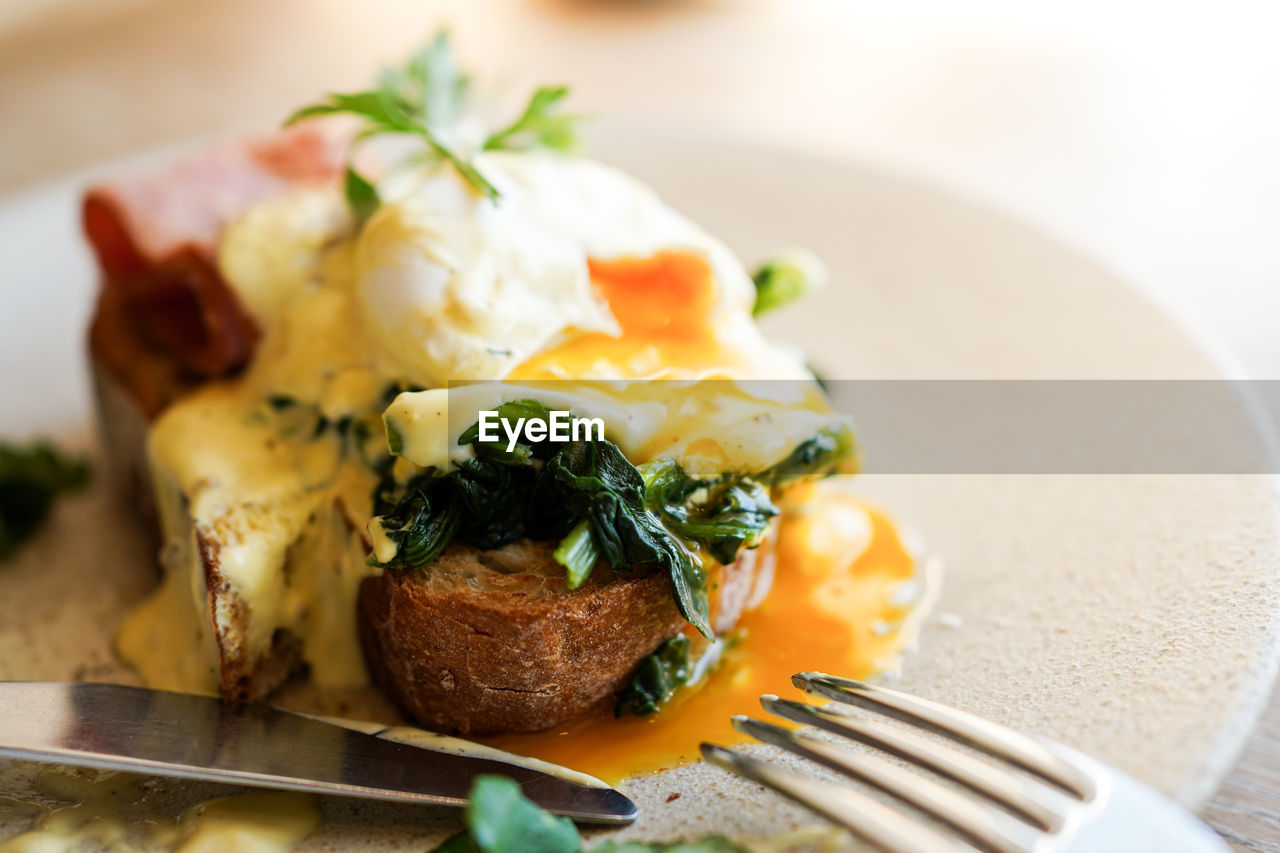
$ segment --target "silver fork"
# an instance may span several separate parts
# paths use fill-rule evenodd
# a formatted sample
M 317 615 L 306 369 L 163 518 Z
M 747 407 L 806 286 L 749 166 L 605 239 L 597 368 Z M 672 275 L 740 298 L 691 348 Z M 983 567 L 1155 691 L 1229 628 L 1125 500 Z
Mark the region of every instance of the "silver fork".
M 817 707 L 768 695 L 760 698 L 765 709 L 781 718 L 819 728 L 878 749 L 957 784 L 950 785 L 864 750 L 856 750 L 745 716 L 733 717 L 734 729 L 822 764 L 888 794 L 917 811 L 897 809 L 852 788 L 799 775 L 714 744 L 701 744 L 705 760 L 758 782 L 822 814 L 871 845 L 892 853 L 978 850 L 999 853 L 1033 853 L 1093 851 L 1220 853 L 1228 848 L 1205 824 L 1157 793 L 1113 769 L 1055 742 L 1029 737 L 966 712 L 891 689 L 818 673 L 793 675 L 795 686 L 834 703 Z M 902 727 L 857 715 L 841 706 L 854 706 L 966 744 L 989 757 L 978 757 Z

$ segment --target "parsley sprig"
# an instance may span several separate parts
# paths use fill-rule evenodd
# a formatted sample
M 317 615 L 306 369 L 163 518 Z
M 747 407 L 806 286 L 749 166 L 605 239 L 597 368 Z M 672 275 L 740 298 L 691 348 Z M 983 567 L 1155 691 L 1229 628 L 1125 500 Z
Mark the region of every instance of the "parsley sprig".
M 535 91 L 521 116 L 508 126 L 489 135 L 483 145 L 483 150 L 524 150 L 536 148 L 564 151 L 573 149 L 577 144 L 575 123 L 580 117 L 574 114 L 556 113 L 555 108 L 570 93 L 567 86 L 542 86 Z
M 464 112 L 471 87 L 471 78 L 458 68 L 447 33 L 441 30 L 430 43 L 413 54 L 404 66 L 384 68 L 376 87 L 367 91 L 329 94 L 324 101 L 301 108 L 287 118 L 285 126 L 309 119 L 340 114 L 353 115 L 364 121 L 354 140 L 359 143 L 376 136 L 395 135 L 416 137 L 425 144 L 427 158 L 448 163 L 479 192 L 495 202 L 501 194 L 472 162 L 473 152 L 449 140 L 449 130 Z M 575 123 L 579 116 L 557 111 L 569 90 L 563 86 L 543 86 L 535 91 L 520 116 L 507 126 L 494 130 L 478 148 L 484 151 L 546 149 L 564 151 L 576 146 Z M 381 201 L 375 184 L 348 163 L 344 184 L 347 201 L 358 223 L 362 223 L 376 210 Z

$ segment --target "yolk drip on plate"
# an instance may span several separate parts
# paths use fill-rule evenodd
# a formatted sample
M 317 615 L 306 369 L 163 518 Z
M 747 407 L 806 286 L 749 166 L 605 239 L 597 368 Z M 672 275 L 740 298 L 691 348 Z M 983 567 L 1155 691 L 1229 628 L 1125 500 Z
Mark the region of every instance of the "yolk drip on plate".
M 739 624 L 744 636 L 705 683 L 653 716 L 615 718 L 611 710 L 545 733 L 492 737 L 488 742 L 502 749 L 570 767 L 612 783 L 634 774 L 658 771 L 698 760 L 701 741 L 732 745 L 748 739 L 731 729 L 732 714 L 763 715 L 758 699 L 763 692 L 803 699 L 790 680 L 793 673 L 810 670 L 857 678 L 873 674 L 889 664 L 906 638 L 897 628 L 907 616 L 912 606 L 896 601 L 895 592 L 916 576 L 916 564 L 889 519 L 836 489 L 803 487 L 808 494 L 789 496 L 778 536 L 778 561 L 772 591 L 757 608 L 746 613 Z

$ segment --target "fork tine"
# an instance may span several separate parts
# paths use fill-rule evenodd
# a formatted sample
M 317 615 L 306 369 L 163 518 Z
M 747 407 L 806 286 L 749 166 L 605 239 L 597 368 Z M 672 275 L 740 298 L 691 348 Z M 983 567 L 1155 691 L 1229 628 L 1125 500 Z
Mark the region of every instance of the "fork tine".
M 1042 831 L 1055 832 L 1063 826 L 1063 816 L 1051 806 L 1047 798 L 1063 796 L 1007 770 L 937 742 L 878 721 L 863 719 L 802 703 L 767 695 L 760 698 L 765 710 L 791 721 L 815 726 L 837 735 L 848 737 L 929 769 L 971 789 Z
M 1091 799 L 1094 794 L 1094 786 L 1083 773 L 1033 739 L 963 711 L 887 688 L 818 673 L 801 673 L 793 676 L 793 683 L 802 690 L 839 702 L 856 706 L 947 736 L 1025 769 L 1083 801 Z
M 737 752 L 709 743 L 702 743 L 701 748 L 702 757 L 710 763 L 759 783 L 819 813 L 850 831 L 864 841 L 889 853 L 961 853 L 966 847 L 934 830 L 855 790 L 775 768 Z
M 878 788 L 916 807 L 953 828 L 971 840 L 979 849 L 993 853 L 1023 853 L 1032 848 L 1040 834 L 1004 813 L 995 811 L 968 796 L 913 771 L 891 763 L 875 755 L 823 742 L 771 724 L 739 715 L 732 719 L 736 730 L 804 757 Z

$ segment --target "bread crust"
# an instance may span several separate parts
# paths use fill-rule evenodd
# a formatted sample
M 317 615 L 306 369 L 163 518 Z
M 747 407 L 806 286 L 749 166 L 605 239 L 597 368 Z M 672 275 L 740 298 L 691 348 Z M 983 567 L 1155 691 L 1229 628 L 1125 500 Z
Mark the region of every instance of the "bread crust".
M 208 612 L 218 656 L 220 691 L 223 700 L 234 702 L 251 702 L 263 700 L 303 665 L 301 640 L 288 630 L 279 629 L 273 634 L 270 648 L 266 653 L 255 657 L 249 654 L 246 640 L 252 615 L 252 605 L 233 590 L 221 574 L 219 541 L 197 529 L 195 534 L 199 557 L 204 572 Z
M 610 700 L 623 687 L 640 660 L 682 629 L 684 624 L 664 575 L 654 571 L 615 575 L 602 565 L 582 588 L 568 591 L 561 567 L 551 558 L 552 544 L 524 542 L 491 553 L 453 544 L 428 572 L 388 572 L 363 582 L 359 600 L 361 635 L 367 662 L 378 684 L 408 713 L 428 728 L 465 734 L 544 730 Z M 517 568 L 511 575 L 491 570 L 495 560 Z
M 454 543 L 426 570 L 390 572 L 365 580 L 360 591 L 360 633 L 367 663 L 377 683 L 409 715 L 428 728 L 467 735 L 546 730 L 613 701 L 642 659 L 687 626 L 677 607 L 666 574 L 656 570 L 617 574 L 602 563 L 584 586 L 571 592 L 566 586 L 563 568 L 552 559 L 554 544 L 525 541 L 490 553 Z M 769 549 L 761 546 L 715 574 L 712 605 L 717 633 L 734 628 L 763 573 L 757 569 L 768 561 Z

